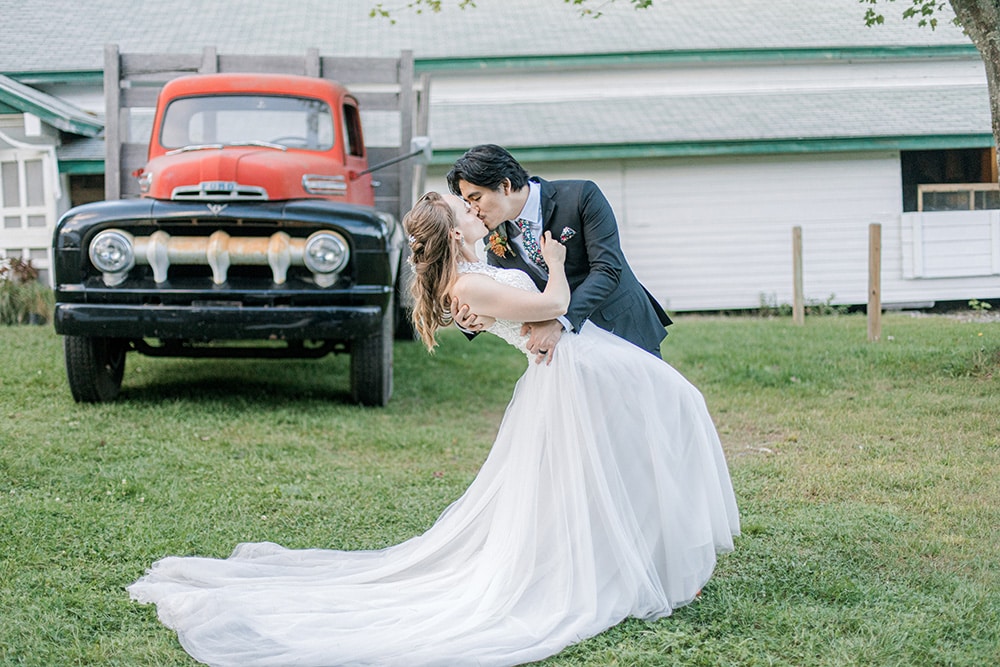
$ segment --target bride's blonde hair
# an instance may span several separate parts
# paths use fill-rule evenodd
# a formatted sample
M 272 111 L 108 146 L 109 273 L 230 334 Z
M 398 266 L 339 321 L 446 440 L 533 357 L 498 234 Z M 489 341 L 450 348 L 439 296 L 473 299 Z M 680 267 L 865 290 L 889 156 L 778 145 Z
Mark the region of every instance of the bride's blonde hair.
M 403 224 L 409 239 L 414 276 L 411 287 L 414 303 L 411 315 L 415 328 L 426 347 L 431 351 L 437 344 L 435 334 L 438 329 L 449 325 L 452 321 L 450 288 L 458 276 L 457 265 L 460 242 L 449 233 L 457 224 L 452 207 L 438 192 L 428 192 L 421 197 L 404 217 Z

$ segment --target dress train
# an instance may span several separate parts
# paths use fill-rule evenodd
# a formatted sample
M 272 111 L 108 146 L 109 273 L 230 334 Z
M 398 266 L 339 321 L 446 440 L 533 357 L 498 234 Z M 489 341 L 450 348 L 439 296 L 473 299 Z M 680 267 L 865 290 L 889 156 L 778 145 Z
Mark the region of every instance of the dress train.
M 229 558 L 167 557 L 127 589 L 136 601 L 156 603 L 160 620 L 177 631 L 181 644 L 193 657 L 212 666 L 327 667 L 338 665 L 460 666 L 510 666 L 540 660 L 631 617 L 656 619 L 693 600 L 714 571 L 717 553 L 729 551 L 739 530 L 737 506 L 720 443 L 701 393 L 668 364 L 589 323 L 576 335 L 564 335 L 549 366 L 530 363 L 515 388 L 491 452 L 471 486 L 422 535 L 378 551 L 290 550 L 271 543 L 240 544 Z M 500 323 L 494 332 L 522 347 L 511 323 Z

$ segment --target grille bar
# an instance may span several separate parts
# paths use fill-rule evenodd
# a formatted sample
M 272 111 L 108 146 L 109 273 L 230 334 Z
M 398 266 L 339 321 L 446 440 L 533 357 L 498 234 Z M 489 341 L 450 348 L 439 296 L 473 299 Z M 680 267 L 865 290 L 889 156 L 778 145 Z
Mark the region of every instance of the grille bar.
M 156 284 L 166 282 L 170 265 L 207 265 L 211 267 L 215 284 L 225 284 L 230 265 L 269 266 L 272 272 L 273 282 L 279 285 L 285 283 L 289 266 L 305 266 L 304 257 L 305 239 L 293 238 L 284 232 L 277 232 L 268 237 L 233 237 L 223 231 L 217 231 L 207 237 L 173 236 L 164 231 L 160 230 L 147 237 L 134 237 L 135 264 L 151 266 Z

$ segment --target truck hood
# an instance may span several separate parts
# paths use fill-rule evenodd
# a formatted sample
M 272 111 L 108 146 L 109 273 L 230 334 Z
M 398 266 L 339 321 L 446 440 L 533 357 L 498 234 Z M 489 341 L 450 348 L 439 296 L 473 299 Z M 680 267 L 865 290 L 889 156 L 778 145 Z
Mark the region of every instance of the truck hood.
M 140 182 L 148 178 L 148 189 L 143 196 L 162 200 L 181 199 L 210 200 L 282 200 L 314 197 L 303 188 L 303 176 L 316 174 L 335 179 L 346 179 L 346 173 L 329 173 L 331 160 L 326 154 L 309 151 L 251 147 L 209 147 L 160 156 L 149 161 L 138 175 Z

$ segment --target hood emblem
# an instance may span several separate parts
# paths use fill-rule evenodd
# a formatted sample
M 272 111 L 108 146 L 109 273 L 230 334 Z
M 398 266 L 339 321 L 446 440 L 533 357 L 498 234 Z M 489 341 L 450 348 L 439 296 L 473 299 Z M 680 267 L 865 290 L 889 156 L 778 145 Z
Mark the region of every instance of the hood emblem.
M 210 203 L 206 206 L 213 215 L 218 216 L 226 207 L 227 209 L 228 204 L 220 204 Z

